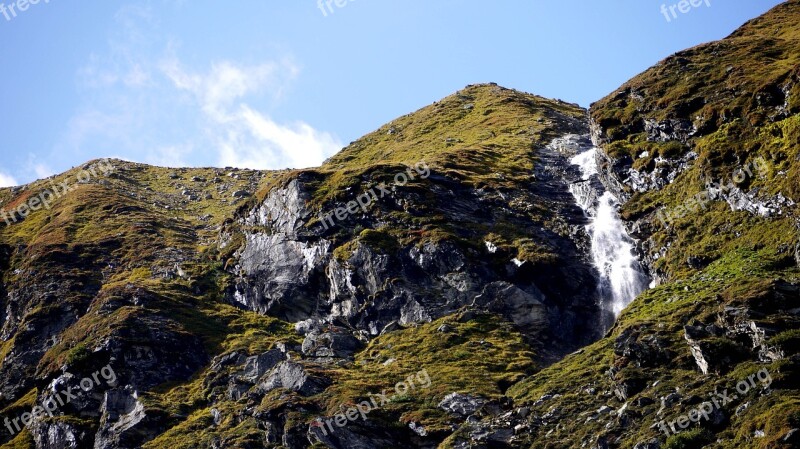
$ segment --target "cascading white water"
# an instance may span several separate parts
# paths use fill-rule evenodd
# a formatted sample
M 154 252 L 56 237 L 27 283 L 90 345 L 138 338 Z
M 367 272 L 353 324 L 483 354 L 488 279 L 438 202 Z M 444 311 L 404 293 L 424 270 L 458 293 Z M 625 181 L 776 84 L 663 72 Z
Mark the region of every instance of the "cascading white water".
M 594 264 L 600 273 L 600 292 L 605 304 L 616 316 L 642 292 L 647 284 L 647 278 L 635 255 L 633 241 L 628 235 L 618 213 L 619 200 L 610 192 L 601 192 L 592 185 L 592 178 L 598 174 L 596 158 L 597 148 L 592 148 L 573 157 L 570 162 L 580 168 L 584 180 L 571 184 L 570 190 L 579 205 L 592 220 L 586 229 L 591 238 L 591 252 Z

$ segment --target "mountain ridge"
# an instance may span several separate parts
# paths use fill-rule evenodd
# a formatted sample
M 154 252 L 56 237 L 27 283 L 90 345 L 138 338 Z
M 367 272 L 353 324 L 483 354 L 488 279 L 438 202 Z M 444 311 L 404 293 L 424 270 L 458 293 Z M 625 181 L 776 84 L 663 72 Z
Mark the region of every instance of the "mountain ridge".
M 800 435 L 798 300 L 800 296 L 800 222 L 797 215 L 800 138 L 798 99 L 800 1 L 790 0 L 723 39 L 680 52 L 644 72 L 587 109 L 490 84 L 472 85 L 357 139 L 318 168 L 272 171 L 206 168 L 168 169 L 110 159 L 110 173 L 81 182 L 78 177 L 98 160 L 22 188 L 0 189 L 0 208 L 26 205 L 52 183 L 75 182 L 71 192 L 13 224 L 0 222 L 0 300 L 6 312 L 0 321 L 0 416 L 19 417 L 107 365 L 119 381 L 98 387 L 49 416 L 33 417 L 22 432 L 0 431 L 3 448 L 51 448 L 470 447 L 593 448 L 794 448 Z M 577 204 L 576 188 L 591 189 L 585 200 L 596 205 L 600 191 L 621 199 L 620 213 L 653 284 L 617 317 L 610 312 L 591 253 L 593 219 Z M 430 376 L 428 385 L 372 406 L 369 415 L 345 419 L 346 412 L 424 371 Z M 320 217 L 357 203 L 359 197 L 380 187 L 380 195 L 322 227 Z M 597 172 L 587 178 L 571 160 L 593 147 Z M 685 426 L 681 418 L 708 403 L 714 407 Z M 721 401 L 718 392 L 732 391 L 749 378 L 747 391 Z M 740 179 L 741 169 L 757 160 L 762 169 Z M 725 191 L 708 184 L 734 179 Z M 703 207 L 686 204 L 701 195 Z

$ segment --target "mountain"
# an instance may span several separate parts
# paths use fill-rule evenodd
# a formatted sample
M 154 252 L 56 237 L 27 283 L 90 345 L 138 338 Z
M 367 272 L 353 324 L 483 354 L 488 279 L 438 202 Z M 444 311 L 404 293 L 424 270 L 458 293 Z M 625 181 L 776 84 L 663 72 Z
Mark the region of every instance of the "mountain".
M 0 319 L 0 441 L 3 448 L 435 448 L 791 448 L 800 440 L 800 389 L 798 385 L 800 285 L 800 187 L 800 1 L 787 1 L 723 40 L 674 54 L 587 109 L 490 84 L 474 85 L 386 125 L 352 143 L 318 168 L 267 172 L 229 168 L 167 169 L 117 160 L 96 160 L 52 178 L 0 191 L 0 301 L 6 311 Z

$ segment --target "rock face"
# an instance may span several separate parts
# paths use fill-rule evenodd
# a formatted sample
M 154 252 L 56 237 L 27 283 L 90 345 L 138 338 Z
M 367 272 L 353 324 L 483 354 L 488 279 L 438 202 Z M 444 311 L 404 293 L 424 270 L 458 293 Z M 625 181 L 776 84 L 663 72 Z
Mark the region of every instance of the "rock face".
M 294 180 L 285 187 L 271 192 L 262 204 L 243 221 L 247 227 L 263 227 L 269 229 L 269 233 L 246 233 L 245 246 L 241 249 L 235 271 L 240 277 L 233 295 L 235 301 L 250 309 L 263 313 L 280 316 L 293 321 L 307 319 L 314 313 L 323 292 L 316 288 L 315 282 L 323 275 L 323 263 L 331 245 L 325 239 L 312 243 L 300 237 L 304 222 L 310 218 L 310 213 L 306 207 L 307 195 L 302 191 L 300 181 Z
M 673 55 L 627 83 L 615 92 L 592 106 L 592 141 L 606 149 L 601 172 L 604 183 L 620 198 L 628 202 L 629 229 L 639 243 L 639 248 L 658 283 L 664 282 L 676 269 L 662 267 L 663 257 L 673 243 L 674 234 L 699 214 L 712 209 L 719 203 L 727 204 L 731 211 L 743 211 L 753 216 L 778 220 L 791 217 L 797 201 L 791 196 L 797 179 L 793 171 L 777 168 L 787 155 L 758 150 L 764 138 L 759 132 L 771 132 L 784 137 L 784 129 L 792 128 L 797 113 L 798 71 L 796 56 L 789 50 L 780 64 L 765 64 L 763 73 L 756 75 L 745 67 L 760 58 L 756 44 L 769 38 L 762 24 L 753 21 L 727 39 Z M 794 2 L 789 2 L 771 16 L 770 23 L 780 22 L 782 17 L 793 14 Z M 681 79 L 679 74 L 708 63 L 700 76 L 704 81 Z M 741 91 L 728 90 L 725 86 L 733 82 L 742 87 Z M 656 197 L 668 198 L 646 203 L 643 199 Z M 742 129 L 739 121 L 746 117 L 750 120 Z M 666 97 L 674 99 L 668 103 L 657 99 Z M 793 34 L 784 44 L 795 42 Z M 690 186 L 690 190 L 677 191 Z
M 462 395 L 457 393 L 453 393 L 448 395 L 439 403 L 439 407 L 452 414 L 460 416 L 465 418 L 473 414 L 481 408 L 486 401 L 477 397 L 471 397 L 467 395 Z
M 606 324 L 596 318 L 604 313 L 596 289 L 597 275 L 587 256 L 586 218 L 567 188 L 577 174 L 569 159 L 580 149 L 567 146 L 559 149 L 540 148 L 535 156 L 540 160 L 532 176 L 536 181 L 520 190 L 505 192 L 490 188 L 477 188 L 453 180 L 433 167 L 419 187 L 432 193 L 433 203 L 411 189 L 394 188 L 390 197 L 382 198 L 373 209 L 352 214 L 336 225 L 340 229 L 379 229 L 392 209 L 412 211 L 434 207 L 450 223 L 510 221 L 528 232 L 528 238 L 537 242 L 538 250 L 557 262 L 551 263 L 516 258 L 513 250 L 496 248 L 488 240 L 483 248 L 472 247 L 457 239 L 419 240 L 397 245 L 393 236 L 380 236 L 383 241 L 376 244 L 374 234 L 358 235 L 343 243 L 340 236 L 313 224 L 325 211 L 312 213 L 316 188 L 322 175 L 302 174 L 271 190 L 264 199 L 241 216 L 236 226 L 229 227 L 221 241 L 236 240 L 231 235 L 242 234 L 243 243 L 229 272 L 237 278 L 228 300 L 247 309 L 316 327 L 311 334 L 322 335 L 320 327 L 342 321 L 353 328 L 353 340 L 363 334 L 376 337 L 394 323 L 405 326 L 432 321 L 467 307 L 499 313 L 533 339 L 553 340 L 552 353 L 567 352 L 600 336 Z M 564 134 L 588 131 L 588 123 L 567 115 L 558 115 Z M 540 228 L 528 211 L 543 204 L 552 212 L 552 221 Z M 377 184 L 376 174 L 367 172 L 362 177 L 365 192 L 372 179 Z M 415 229 L 412 221 L 397 220 L 391 227 Z M 335 350 L 316 350 L 315 357 L 331 356 Z M 318 344 L 309 340 L 303 350 Z M 348 194 L 355 200 L 359 192 L 354 190 Z
M 425 446 L 447 436 L 416 420 L 386 429 L 394 401 L 406 408 L 412 393 L 430 387 L 413 384 L 413 375 L 400 383 L 412 392 L 385 395 L 390 400 L 373 403 L 369 416 L 324 430 L 307 422 L 307 416 L 335 417 L 338 404 L 321 399 L 335 390 L 344 404 L 364 397 L 350 397 L 340 383 L 355 383 L 360 369 L 409 370 L 408 353 L 365 360 L 383 340 L 434 326 L 439 343 L 454 346 L 439 358 L 461 357 L 463 366 L 487 364 L 496 374 L 486 393 L 497 396 L 527 374 L 601 337 L 608 327 L 598 289 L 598 275 L 588 255 L 587 219 L 568 188 L 580 176 L 568 160 L 580 149 L 571 138 L 589 133 L 586 111 L 577 106 L 517 92 L 492 85 L 474 85 L 354 143 L 318 169 L 269 173 L 230 169 L 160 169 L 115 160 L 113 174 L 72 193 L 77 210 L 66 202 L 54 205 L 54 213 L 75 226 L 44 226 L 36 237 L 53 244 L 43 245 L 14 225 L 0 227 L 0 299 L 6 311 L 0 322 L 0 335 L 6 343 L 0 381 L 0 402 L 10 416 L 27 412 L 15 403 L 22 397 L 33 398 L 25 404 L 43 408 L 70 391 L 83 391 L 45 418 L 34 416 L 27 431 L 0 428 L 2 443 L 28 438 L 39 448 L 170 447 L 192 429 L 209 428 L 195 438 L 200 447 L 307 447 L 315 440 L 331 447 L 374 447 L 375 440 Z M 429 399 L 434 414 L 455 426 L 472 414 L 501 409 L 481 393 L 434 407 L 445 398 Z M 425 143 L 417 161 L 394 158 L 396 143 L 417 141 L 424 122 L 454 136 Z M 114 381 L 83 387 L 103 366 L 114 372 Z M 486 441 L 509 442 L 514 431 L 498 429 Z M 13 201 L 27 190 L 0 190 L 0 202 Z M 490 115 L 505 125 L 487 127 L 483 120 Z M 453 127 L 439 118 L 450 115 L 462 124 Z

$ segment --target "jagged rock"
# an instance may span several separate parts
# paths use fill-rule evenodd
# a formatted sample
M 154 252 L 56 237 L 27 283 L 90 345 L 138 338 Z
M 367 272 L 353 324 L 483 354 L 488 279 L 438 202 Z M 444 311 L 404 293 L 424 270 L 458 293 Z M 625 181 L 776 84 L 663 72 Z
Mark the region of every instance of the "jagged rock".
M 795 248 L 795 260 L 799 268 L 800 266 L 800 243 L 798 243 Z
M 243 364 L 246 360 L 246 356 L 238 351 L 234 351 L 232 352 L 223 354 L 216 357 L 211 361 L 210 371 L 214 373 L 218 373 L 224 368 L 228 366 L 238 366 Z
M 683 119 L 672 119 L 663 121 L 649 120 L 645 120 L 645 131 L 647 132 L 649 141 L 660 142 L 679 141 L 685 143 L 696 131 L 691 121 Z
M 113 359 L 126 361 L 124 367 L 115 367 L 116 375 L 137 389 L 148 389 L 172 381 L 186 381 L 209 362 L 209 358 L 199 336 L 176 331 L 175 322 L 163 316 L 147 315 L 142 317 L 135 317 L 124 327 L 117 329 L 94 350 L 97 355 L 102 354 Z
M 445 324 L 444 324 L 437 328 L 437 330 L 438 332 L 443 333 L 450 333 L 454 330 L 452 326 Z
M 660 416 L 666 409 L 670 408 L 681 400 L 682 396 L 677 392 L 672 392 L 667 395 L 660 398 L 661 402 L 661 406 L 657 413 Z
M 221 424 L 223 417 L 221 413 L 218 409 L 214 408 L 212 409 L 211 410 L 211 415 L 215 426 L 219 426 Z
M 320 443 L 329 448 L 336 449 L 375 449 L 383 447 L 391 447 L 396 445 L 396 439 L 380 428 L 372 427 L 366 429 L 351 423 L 344 427 L 332 426 L 332 431 L 327 427 L 316 425 L 309 426 L 307 434 L 308 441 L 314 443 Z
M 614 409 L 613 408 L 606 405 L 603 406 L 602 406 L 598 409 L 597 413 L 601 415 L 608 414 L 614 411 Z
M 282 351 L 278 349 L 274 349 L 257 356 L 248 357 L 245 361 L 244 370 L 238 375 L 244 380 L 255 383 L 260 378 L 267 372 L 275 367 L 280 362 L 286 359 L 286 354 Z
M 466 417 L 473 414 L 487 402 L 479 397 L 455 393 L 451 393 L 444 398 L 438 405 L 438 407 L 452 414 Z
M 447 242 L 439 244 L 429 242 L 420 247 L 414 247 L 409 250 L 409 256 L 417 265 L 428 273 L 444 276 L 446 274 L 458 271 L 464 268 L 466 262 L 464 256 L 456 245 Z
M 710 199 L 723 201 L 727 202 L 733 211 L 746 211 L 754 215 L 765 217 L 771 217 L 784 215 L 787 210 L 795 205 L 794 201 L 784 196 L 780 193 L 773 197 L 759 195 L 759 190 L 755 189 L 749 192 L 744 192 L 740 187 L 729 184 L 728 186 L 710 187 L 707 189 Z
M 781 349 L 768 344 L 768 337 L 776 334 L 776 330 L 759 325 L 755 321 L 751 321 L 748 327 L 749 335 L 752 341 L 753 347 L 758 349 L 759 360 L 763 362 L 770 363 L 783 359 L 785 355 Z
M 66 422 L 49 422 L 45 423 L 37 423 L 32 426 L 31 431 L 32 436 L 37 448 L 58 449 L 78 449 L 84 447 L 87 442 L 87 433 L 79 430 L 71 424 Z
M 656 439 L 651 439 L 650 441 L 637 443 L 633 448 L 634 449 L 658 449 L 662 448 L 660 442 Z
M 286 354 L 287 358 L 291 358 L 290 357 L 289 351 L 300 352 L 301 350 L 301 345 L 292 344 L 285 342 L 280 341 L 275 343 L 275 349 L 277 349 L 283 353 Z
M 240 250 L 238 262 L 235 271 L 239 276 L 231 300 L 251 310 L 280 317 L 294 322 L 308 319 L 324 293 L 314 288 L 323 276 L 329 253 L 330 243 L 324 240 L 314 243 L 301 240 L 298 234 L 304 222 L 310 215 L 305 205 L 308 197 L 298 180 L 294 180 L 284 188 L 272 190 L 262 204 L 252 211 L 244 220 L 247 225 L 267 227 L 271 232 L 246 233 L 244 247 Z
M 265 421 L 263 425 L 264 425 L 265 429 L 265 442 L 268 444 L 272 444 L 276 445 L 281 443 L 282 440 L 281 435 L 281 431 L 276 424 L 270 421 Z
M 737 355 L 725 354 L 724 367 L 751 355 L 763 362 L 771 362 L 783 359 L 785 355 L 782 349 L 769 344 L 769 339 L 781 331 L 780 327 L 775 327 L 759 322 L 752 310 L 746 307 L 728 307 L 718 316 L 718 324 L 725 329 L 726 337 L 747 348 L 747 352 L 741 351 Z M 775 304 L 771 307 L 786 307 L 788 297 L 800 295 L 800 287 L 784 282 L 780 282 L 771 286 L 767 297 Z
M 418 435 L 422 437 L 424 437 L 428 435 L 427 430 L 422 426 L 414 422 L 412 422 L 407 426 Z
M 645 169 L 639 170 L 627 167 L 624 168 L 627 176 L 623 178 L 623 182 L 637 192 L 643 193 L 660 190 L 673 182 L 682 173 L 691 168 L 693 161 L 698 157 L 697 153 L 689 151 L 679 159 L 668 159 L 661 157 L 655 158 L 649 171 Z M 618 166 L 617 170 L 624 170 Z M 633 162 L 626 159 L 625 162 Z
M 280 317 L 292 321 L 299 321 L 309 318 L 316 304 L 314 297 L 320 294 L 311 290 L 313 281 L 323 273 L 323 264 L 327 257 L 329 244 L 323 241 L 319 244 L 310 244 L 292 239 L 289 235 L 278 234 L 247 234 L 245 246 L 241 253 L 238 270 L 253 281 L 247 281 L 243 278 L 239 279 L 233 298 L 235 302 L 255 311 Z
M 163 430 L 163 425 L 157 424 L 161 417 L 149 417 L 144 406 L 139 400 L 137 392 L 127 388 L 123 390 L 117 389 L 107 391 L 102 404 L 100 426 L 94 438 L 94 449 L 105 449 L 111 447 L 135 447 L 151 439 Z
M 324 357 L 348 358 L 352 357 L 354 353 L 363 347 L 363 343 L 351 334 L 343 329 L 332 329 L 328 332 L 318 334 L 314 332 L 307 334 L 302 345 L 302 352 L 306 355 L 311 357 L 326 358 Z
M 614 395 L 621 401 L 625 401 L 634 396 L 645 389 L 647 385 L 647 381 L 645 379 L 635 378 L 631 378 L 619 380 L 612 378 L 614 381 Z
M 184 196 L 190 201 L 197 201 L 198 197 L 196 193 L 190 190 L 186 189 L 185 189 L 180 193 Z
M 509 444 L 514 435 L 513 429 L 496 429 L 484 436 L 486 437 L 480 436 L 474 439 L 477 441 L 485 440 L 491 443 L 502 443 Z
M 653 367 L 668 362 L 671 358 L 665 342 L 655 335 L 648 335 L 644 329 L 631 327 L 624 330 L 620 334 L 616 339 L 614 345 L 614 353 L 619 357 L 624 357 L 630 360 L 638 367 Z
M 496 282 L 486 286 L 481 294 L 475 298 L 473 305 L 484 308 L 489 311 L 502 314 L 521 328 L 530 333 L 534 333 L 547 325 L 548 317 L 543 301 L 545 296 L 534 286 L 529 287 L 533 292 L 527 292 L 514 285 L 504 282 Z
M 309 374 L 302 364 L 290 361 L 284 361 L 277 365 L 263 382 L 258 385 L 258 389 L 265 393 L 277 388 L 282 388 L 295 391 L 305 396 L 313 395 L 322 391 L 327 383 L 326 379 Z
M 227 388 L 225 392 L 225 397 L 230 400 L 239 401 L 252 387 L 252 383 L 246 382 L 239 378 L 232 377 L 228 379 L 228 383 Z
M 381 330 L 380 335 L 383 335 L 387 333 L 392 332 L 399 330 L 403 328 L 398 321 L 393 321 L 388 324 Z
M 312 332 L 318 332 L 322 325 L 322 323 L 317 319 L 310 318 L 310 319 L 305 320 L 295 323 L 295 330 L 298 334 L 302 335 L 306 335 Z
M 709 363 L 700 344 L 697 339 L 708 335 L 705 330 L 699 327 L 685 326 L 684 329 L 684 337 L 688 344 L 692 355 L 694 358 L 699 369 L 704 375 L 708 374 L 709 368 Z

